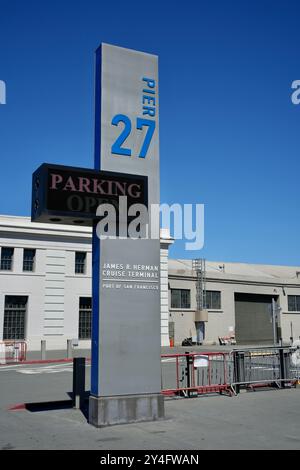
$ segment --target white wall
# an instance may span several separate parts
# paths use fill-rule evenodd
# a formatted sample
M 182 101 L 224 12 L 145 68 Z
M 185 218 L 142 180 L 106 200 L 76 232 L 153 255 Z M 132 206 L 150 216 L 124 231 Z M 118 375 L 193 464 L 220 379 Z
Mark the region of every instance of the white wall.
M 282 337 L 284 342 L 289 342 L 291 334 L 290 322 L 292 322 L 294 339 L 298 339 L 300 335 L 300 312 L 296 313 L 292 313 L 288 312 L 288 295 L 300 295 L 300 287 L 284 287 L 285 296 L 282 287 L 278 287 L 275 283 L 273 285 L 259 284 L 247 284 L 248 281 L 238 282 L 219 279 L 215 281 L 207 281 L 206 286 L 206 290 L 212 290 L 221 291 L 221 310 L 209 310 L 208 317 L 208 322 L 205 323 L 205 344 L 218 344 L 218 336 L 228 336 L 231 327 L 235 328 L 235 309 L 234 294 L 238 292 L 278 296 L 281 309 L 280 316 L 280 322 L 282 330 Z M 194 312 L 196 309 L 196 283 L 194 279 L 185 276 L 178 280 L 178 275 L 174 277 L 169 272 L 169 282 L 170 288 L 191 289 L 191 309 L 171 309 L 171 302 L 170 291 L 169 294 L 169 321 L 175 321 L 175 344 L 180 344 L 185 337 L 196 336 L 194 317 Z
M 294 340 L 300 338 L 300 312 L 296 313 L 292 313 L 288 311 L 288 295 L 300 295 L 300 290 L 296 288 L 289 287 L 284 289 L 286 295 L 281 294 L 280 300 L 280 304 L 282 308 L 281 313 L 281 321 L 282 333 L 283 337 L 287 340 L 291 337 L 291 322 L 292 324 L 293 336 Z
M 41 224 L 31 224 L 27 218 L 4 218 L 0 216 L 0 247 L 5 246 L 14 247 L 13 271 L 0 271 L 0 341 L 3 337 L 3 327 L 5 295 L 23 295 L 28 296 L 28 300 L 25 332 L 28 350 L 40 350 L 42 340 L 46 340 L 47 349 L 67 349 L 67 339 L 77 339 L 79 326 L 79 297 L 92 297 L 92 272 L 91 231 L 87 228 L 76 228 L 72 231 L 70 227 Z M 173 241 L 167 238 L 161 245 L 161 336 L 163 345 L 169 345 L 168 322 L 168 247 Z M 23 248 L 36 248 L 35 268 L 34 272 L 23 272 Z M 83 251 L 87 253 L 85 274 L 75 274 L 75 251 Z M 80 340 L 78 348 L 90 348 L 91 340 Z
M 91 276 L 92 270 L 91 247 L 91 230 L 85 227 L 55 226 L 44 224 L 31 224 L 29 219 L 20 217 L 0 217 L 0 246 L 15 247 L 13 272 L 0 271 L 0 341 L 3 336 L 3 323 L 5 295 L 24 295 L 29 297 L 26 324 L 26 337 L 29 349 L 39 351 L 41 339 L 46 339 L 48 349 L 67 349 L 67 339 L 78 338 L 79 306 L 79 297 L 91 297 Z M 300 337 L 300 312 L 294 313 L 288 312 L 287 295 L 300 295 L 300 280 L 296 275 L 297 267 L 284 267 L 260 266 L 269 277 L 253 277 L 253 272 L 257 271 L 257 266 L 249 265 L 250 276 L 236 276 L 232 274 L 216 272 L 207 279 L 206 290 L 221 290 L 221 310 L 210 310 L 206 330 L 205 343 L 218 343 L 218 336 L 228 335 L 230 327 L 235 326 L 235 316 L 234 293 L 238 292 L 274 295 L 279 296 L 279 303 L 282 309 L 280 317 L 283 337 L 284 341 L 289 341 L 291 330 L 290 325 L 292 321 L 294 338 Z M 175 321 L 175 342 L 179 345 L 184 337 L 195 336 L 194 312 L 196 308 L 196 281 L 184 268 L 184 264 L 180 263 L 175 275 L 168 267 L 168 247 L 174 242 L 166 235 L 161 242 L 161 339 L 164 346 L 169 345 L 169 334 L 168 327 L 169 321 Z M 191 308 L 187 310 L 171 309 L 169 285 L 172 288 L 191 289 Z M 36 248 L 36 263 L 34 273 L 23 272 L 23 248 Z M 85 275 L 75 274 L 75 251 L 87 251 L 87 266 Z M 90 341 L 85 340 L 79 342 L 79 347 L 90 347 Z M 246 271 L 248 265 L 242 264 L 243 270 Z
M 168 320 L 169 314 L 168 289 L 168 254 L 169 244 L 165 243 L 161 243 L 161 247 L 160 266 L 161 270 L 160 274 L 161 278 L 160 286 L 161 306 L 161 346 L 169 346 L 169 318 Z

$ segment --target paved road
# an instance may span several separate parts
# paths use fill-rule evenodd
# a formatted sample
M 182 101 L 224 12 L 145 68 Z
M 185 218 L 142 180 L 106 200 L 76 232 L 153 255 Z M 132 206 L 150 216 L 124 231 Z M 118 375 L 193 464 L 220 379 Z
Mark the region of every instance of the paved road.
M 161 347 L 161 354 L 169 354 L 180 353 L 184 354 L 185 351 L 195 351 L 199 352 L 208 351 L 222 351 L 220 352 L 230 351 L 235 348 L 244 348 L 258 346 L 256 347 L 261 347 L 261 345 L 234 345 L 236 346 L 230 345 L 221 346 L 219 345 L 212 345 L 198 346 L 192 345 L 194 346 L 181 347 L 183 346 L 167 347 Z M 67 349 L 62 350 L 46 350 L 46 359 L 67 358 Z M 74 346 L 72 353 L 74 357 L 90 357 L 91 353 L 90 349 L 78 349 Z M 41 359 L 41 351 L 27 351 L 27 360 L 37 360 Z
M 48 364 L 46 365 L 32 365 L 4 366 L 0 368 L 0 449 L 143 449 L 147 450 L 156 449 L 300 449 L 300 389 L 279 390 L 242 393 L 238 397 L 210 396 L 188 399 L 166 399 L 166 419 L 158 422 L 142 423 L 96 429 L 88 425 L 85 417 L 79 410 L 65 409 L 38 412 L 20 411 L 7 411 L 8 405 L 24 402 L 67 400 L 72 387 L 72 364 Z M 87 379 L 91 368 L 87 367 Z
M 62 388 L 70 393 L 72 389 L 72 378 L 73 366 L 72 362 L 56 363 L 54 362 L 50 364 L 5 365 L 0 366 L 0 384 L 3 373 L 9 382 L 12 377 L 21 375 L 30 376 L 42 376 L 42 378 L 36 378 L 37 390 L 39 390 L 39 394 L 36 399 L 38 401 L 47 401 L 49 393 L 49 382 L 48 377 L 51 376 L 51 392 L 49 399 L 57 399 L 52 397 L 52 394 L 59 395 Z M 178 357 L 178 366 L 176 364 L 176 359 L 173 357 L 165 358 L 164 356 L 161 360 L 162 380 L 162 389 L 177 389 L 176 370 L 177 366 L 178 368 L 179 387 L 183 387 L 187 386 L 186 377 L 186 357 Z M 211 368 L 210 370 L 213 383 L 224 383 L 224 378 L 222 356 L 211 361 Z M 200 367 L 195 373 L 195 385 L 208 385 L 208 367 Z M 86 361 L 86 390 L 90 390 L 90 362 Z M 31 393 L 31 380 L 24 381 L 25 385 L 22 384 L 22 388 L 29 384 L 29 397 Z M 11 390 L 10 395 L 11 400 L 14 395 L 14 390 Z M 58 374 L 64 377 L 54 377 Z M 36 401 L 32 397 L 29 401 Z M 226 369 L 230 372 L 228 365 Z M 208 356 L 198 356 L 206 358 Z M 27 398 L 22 401 L 27 402 Z M 0 405 L 1 403 L 1 395 L 0 397 Z M 4 390 L 6 385 L 3 385 Z

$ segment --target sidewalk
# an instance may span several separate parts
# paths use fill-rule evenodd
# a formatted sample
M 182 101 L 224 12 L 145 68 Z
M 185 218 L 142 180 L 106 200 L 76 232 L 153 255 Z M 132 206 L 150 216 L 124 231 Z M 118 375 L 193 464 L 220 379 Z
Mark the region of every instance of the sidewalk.
M 155 449 L 163 450 L 190 449 L 300 449 L 300 416 L 299 407 L 300 389 L 242 393 L 239 397 L 210 396 L 198 398 L 169 400 L 165 400 L 166 420 L 108 427 L 97 429 L 89 425 L 81 412 L 73 409 L 41 412 L 18 411 L 11 412 L 0 409 L 1 432 L 0 437 L 0 449 L 91 449 L 100 451 L 117 449 L 124 450 L 140 449 L 147 451 Z

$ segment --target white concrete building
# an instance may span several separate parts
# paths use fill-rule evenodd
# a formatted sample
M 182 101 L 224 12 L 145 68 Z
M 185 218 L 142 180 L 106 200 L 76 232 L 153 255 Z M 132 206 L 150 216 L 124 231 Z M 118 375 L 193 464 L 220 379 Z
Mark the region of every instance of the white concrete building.
M 0 340 L 25 339 L 29 350 L 40 350 L 42 340 L 46 340 L 48 349 L 66 349 L 68 339 L 79 339 L 79 348 L 89 348 L 91 328 L 91 228 L 33 223 L 26 217 L 0 216 Z M 206 281 L 208 320 L 205 324 L 204 344 L 218 343 L 218 336 L 226 336 L 234 330 L 239 343 L 261 342 L 271 342 L 273 338 L 270 305 L 274 297 L 278 308 L 278 336 L 288 342 L 291 335 L 291 324 L 294 338 L 300 337 L 300 267 L 253 265 L 237 263 L 219 263 L 206 261 Z M 163 229 L 161 235 L 161 342 L 163 346 L 169 345 L 169 335 L 177 345 L 186 337 L 195 337 L 196 279 L 191 260 L 168 260 L 169 246 L 174 242 Z
M 251 264 L 214 262 L 206 261 L 206 297 L 208 313 L 208 320 L 205 324 L 205 338 L 204 343 L 211 344 L 218 343 L 218 338 L 235 333 L 238 344 L 269 343 L 273 342 L 272 299 L 276 302 L 276 312 L 277 316 L 276 327 L 277 339 L 282 338 L 284 342 L 289 342 L 291 335 L 294 339 L 300 337 L 300 267 Z M 183 338 L 196 336 L 195 324 L 196 298 L 196 276 L 192 269 L 192 260 L 169 260 L 169 323 L 174 339 L 175 344 L 180 344 Z
M 79 348 L 90 348 L 91 316 L 91 283 L 92 265 L 91 228 L 53 224 L 31 223 L 30 217 L 0 216 L 0 340 L 25 339 L 28 345 L 28 350 L 40 350 L 42 340 L 47 340 L 47 349 L 66 349 L 68 339 L 79 339 Z M 168 247 L 172 240 L 166 238 L 161 240 L 161 337 L 162 345 L 169 345 L 168 322 Z

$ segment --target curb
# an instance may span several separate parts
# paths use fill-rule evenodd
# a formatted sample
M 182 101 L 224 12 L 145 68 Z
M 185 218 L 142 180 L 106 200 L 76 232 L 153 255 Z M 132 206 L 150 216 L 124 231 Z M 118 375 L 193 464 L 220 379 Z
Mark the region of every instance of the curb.
M 66 363 L 73 362 L 73 358 L 65 358 L 63 359 L 56 359 L 36 360 L 32 360 L 16 362 L 9 362 L 4 364 L 0 364 L 0 369 L 1 367 L 1 366 L 5 366 L 12 365 L 10 366 L 19 365 L 27 365 L 40 364 L 59 363 Z M 86 361 L 89 362 L 92 360 L 90 358 L 86 358 Z
M 10 405 L 7 409 L 7 411 L 19 411 L 26 410 L 26 404 L 24 403 L 18 403 L 20 404 Z

